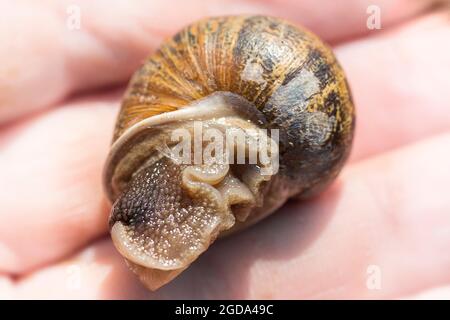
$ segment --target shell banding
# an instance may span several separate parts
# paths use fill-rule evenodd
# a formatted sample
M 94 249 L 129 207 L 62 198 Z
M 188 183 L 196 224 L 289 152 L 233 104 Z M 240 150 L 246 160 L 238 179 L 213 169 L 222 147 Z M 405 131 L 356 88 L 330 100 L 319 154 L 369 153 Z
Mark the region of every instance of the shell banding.
M 132 78 L 124 98 L 114 134 L 113 143 L 104 171 L 104 186 L 109 199 L 114 203 L 110 217 L 111 234 L 115 245 L 131 268 L 150 289 L 154 290 L 168 282 L 185 269 L 218 237 L 242 228 L 261 219 L 276 210 L 290 197 L 304 198 L 320 191 L 336 177 L 347 157 L 351 146 L 354 126 L 354 110 L 349 89 L 342 70 L 330 49 L 311 33 L 276 18 L 260 16 L 237 16 L 205 19 L 188 26 L 163 44 L 157 52 L 150 56 Z M 199 120 L 203 126 L 223 133 L 230 129 L 246 131 L 245 141 L 268 139 L 276 148 L 271 151 L 279 163 L 278 171 L 267 174 L 263 163 L 180 163 L 165 152 L 173 147 L 172 134 L 180 128 L 195 134 L 195 124 Z M 279 129 L 279 140 L 275 142 L 269 131 L 261 129 Z M 244 152 L 248 157 L 251 148 L 241 142 Z M 257 133 L 250 137 L 249 131 Z

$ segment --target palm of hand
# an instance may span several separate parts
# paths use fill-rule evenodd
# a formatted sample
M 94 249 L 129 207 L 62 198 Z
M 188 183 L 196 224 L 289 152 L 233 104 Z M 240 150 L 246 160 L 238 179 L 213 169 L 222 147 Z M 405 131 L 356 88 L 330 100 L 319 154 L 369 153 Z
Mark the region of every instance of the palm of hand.
M 82 4 L 82 29 L 71 31 L 65 27 L 65 7 L 59 4 L 33 8 L 33 22 L 23 13 L 36 5 L 30 3 L 3 4 L 10 13 L 0 30 L 10 47 L 0 46 L 3 57 L 0 71 L 0 157 L 0 296 L 23 298 L 384 298 L 406 297 L 438 286 L 448 296 L 450 236 L 448 185 L 450 178 L 450 95 L 446 70 L 450 69 L 450 27 L 448 10 L 439 8 L 432 10 L 402 1 L 396 9 L 384 0 L 386 24 L 381 31 L 366 30 L 367 13 L 352 0 L 342 13 L 338 7 L 324 12 L 325 3 L 286 1 L 283 6 L 261 1 L 257 8 L 244 8 L 246 12 L 271 13 L 301 23 L 334 44 L 335 51 L 348 76 L 357 109 L 356 139 L 350 162 L 334 185 L 317 198 L 302 203 L 292 201 L 271 217 L 245 232 L 218 242 L 177 280 L 155 293 L 148 293 L 127 269 L 107 236 L 108 205 L 101 189 L 100 177 L 124 83 L 142 58 L 154 49 L 160 40 L 201 15 L 237 13 L 217 5 L 218 12 L 206 12 L 197 1 L 185 12 L 167 12 L 166 4 L 156 2 L 144 5 L 130 4 L 124 9 L 110 4 L 108 15 L 100 10 L 101 2 Z M 371 282 L 374 275 L 381 277 L 373 287 Z

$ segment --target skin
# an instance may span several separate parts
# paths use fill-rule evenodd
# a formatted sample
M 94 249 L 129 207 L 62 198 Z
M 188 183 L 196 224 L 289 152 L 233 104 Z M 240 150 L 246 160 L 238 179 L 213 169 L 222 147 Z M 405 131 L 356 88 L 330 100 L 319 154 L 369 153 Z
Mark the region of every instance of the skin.
M 32 17 L 25 14 L 37 4 L 31 1 L 1 2 L 0 49 L 0 191 L 0 298 L 383 298 L 450 298 L 450 228 L 448 186 L 450 178 L 450 97 L 447 71 L 450 67 L 450 26 L 448 8 L 436 7 L 429 9 L 426 1 L 380 1 L 382 30 L 367 30 L 365 9 L 371 2 L 349 0 L 338 8 L 325 1 L 216 1 L 206 8 L 195 0 L 182 10 L 171 10 L 173 4 L 162 1 L 140 4 L 113 4 L 101 1 L 82 3 L 82 28 L 76 32 L 65 29 L 66 4 L 61 0 L 36 7 Z M 109 207 L 101 190 L 101 173 L 124 86 L 138 63 L 164 39 L 185 24 L 202 16 L 229 13 L 270 13 L 304 25 L 331 43 L 348 77 L 358 115 L 354 146 L 349 162 L 333 185 L 319 196 L 306 202 L 292 201 L 271 217 L 242 233 L 218 242 L 188 270 L 166 287 L 154 293 L 148 292 L 128 270 L 107 235 Z M 372 291 L 366 285 L 373 267 L 381 272 L 381 289 Z

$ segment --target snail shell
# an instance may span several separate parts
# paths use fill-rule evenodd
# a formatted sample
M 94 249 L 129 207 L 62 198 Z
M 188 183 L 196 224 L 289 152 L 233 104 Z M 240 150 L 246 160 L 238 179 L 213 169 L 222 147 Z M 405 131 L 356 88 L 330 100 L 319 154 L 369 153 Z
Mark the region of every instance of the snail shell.
M 354 110 L 349 89 L 343 72 L 330 49 L 311 33 L 280 19 L 262 16 L 230 16 L 205 19 L 190 25 L 162 44 L 159 50 L 148 58 L 130 81 L 115 128 L 112 147 L 104 169 L 104 184 L 107 195 L 113 205 L 110 217 L 110 228 L 113 242 L 128 264 L 150 290 L 154 290 L 168 282 L 189 266 L 218 237 L 250 225 L 276 210 L 290 197 L 304 198 L 320 191 L 336 177 L 348 155 L 352 141 L 354 125 Z M 196 121 L 201 121 L 202 125 L 223 132 L 229 129 L 255 129 L 257 141 L 267 137 L 276 147 L 270 151 L 280 164 L 276 173 L 263 173 L 264 164 L 179 163 L 166 154 L 174 144 L 170 135 L 180 127 L 194 133 Z M 272 140 L 272 134 L 261 129 L 278 129 L 278 141 Z M 247 155 L 251 147 L 239 145 Z

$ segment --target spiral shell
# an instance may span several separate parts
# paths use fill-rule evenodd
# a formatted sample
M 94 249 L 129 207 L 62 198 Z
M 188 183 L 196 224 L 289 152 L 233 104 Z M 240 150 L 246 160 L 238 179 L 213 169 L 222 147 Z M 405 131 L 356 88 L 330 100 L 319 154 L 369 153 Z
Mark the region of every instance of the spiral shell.
M 354 125 L 354 109 L 349 89 L 343 71 L 329 48 L 311 33 L 280 19 L 262 16 L 230 16 L 205 19 L 190 25 L 163 43 L 159 50 L 149 57 L 132 78 L 124 98 L 114 133 L 113 144 L 105 169 L 104 182 L 108 197 L 114 203 L 126 192 L 138 168 L 142 168 L 148 161 L 148 149 L 153 149 L 159 142 L 151 140 L 162 131 L 154 128 L 163 115 L 190 108 L 200 101 L 219 95 L 224 104 L 238 106 L 240 117 L 255 122 L 258 127 L 276 129 L 280 131 L 279 152 L 280 166 L 279 171 L 261 203 L 263 207 L 270 207 L 265 214 L 258 214 L 265 209 L 252 208 L 253 216 L 264 216 L 271 212 L 290 196 L 306 197 L 320 191 L 336 177 L 348 155 L 352 141 Z M 142 276 L 144 269 L 150 267 L 137 261 L 133 263 L 132 269 L 143 277 L 145 282 L 154 281 L 161 275 Z M 238 226 L 227 222 L 225 227 L 218 228 L 197 253 L 205 250 L 218 234 Z M 169 280 L 192 261 L 187 259 L 184 264 L 177 264 L 176 268 L 158 268 L 170 271 Z M 282 198 L 272 206 L 268 198 Z M 127 201 L 132 201 L 137 197 L 134 193 Z M 251 192 L 262 192 L 256 186 Z M 122 209 L 130 211 L 122 202 Z

